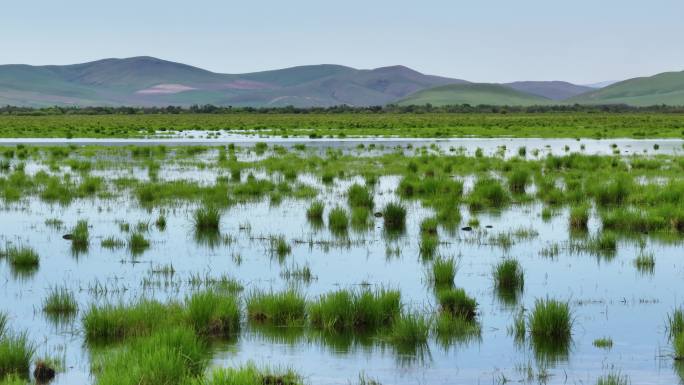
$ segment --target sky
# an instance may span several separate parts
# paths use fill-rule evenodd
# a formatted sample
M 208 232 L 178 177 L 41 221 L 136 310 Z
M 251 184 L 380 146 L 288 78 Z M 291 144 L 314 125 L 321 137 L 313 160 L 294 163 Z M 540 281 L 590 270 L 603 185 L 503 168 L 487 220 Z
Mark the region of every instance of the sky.
M 564 80 L 582 84 L 652 75 L 660 72 L 684 70 L 684 0 L 449 0 L 358 0 L 336 1 L 314 0 L 235 1 L 205 0 L 12 0 L 3 3 L 0 12 L 0 64 L 71 64 L 112 57 L 151 56 L 192 65 L 221 73 L 241 73 L 312 64 L 340 64 L 362 69 L 401 64 L 425 73 L 483 82 L 503 82 L 519 80 Z

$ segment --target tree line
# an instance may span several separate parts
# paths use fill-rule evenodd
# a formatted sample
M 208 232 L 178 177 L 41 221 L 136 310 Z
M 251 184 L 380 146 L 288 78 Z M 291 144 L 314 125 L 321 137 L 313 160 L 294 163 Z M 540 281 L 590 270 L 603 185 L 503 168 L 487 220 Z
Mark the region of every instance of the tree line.
M 279 107 L 242 107 L 207 105 L 152 107 L 128 107 L 124 106 L 114 107 L 103 106 L 95 107 L 58 106 L 37 108 L 6 105 L 0 107 L 0 115 L 117 115 L 162 114 L 265 114 L 379 114 L 389 113 L 398 114 L 445 113 L 463 114 L 472 113 L 494 113 L 498 114 L 517 113 L 646 113 L 684 113 L 684 106 L 659 105 L 640 107 L 623 104 L 599 105 L 557 105 L 527 106 L 463 105 L 434 106 L 429 104 L 404 106 L 394 105 L 357 107 L 344 105 L 325 107 L 308 107 L 304 108 L 291 106 Z

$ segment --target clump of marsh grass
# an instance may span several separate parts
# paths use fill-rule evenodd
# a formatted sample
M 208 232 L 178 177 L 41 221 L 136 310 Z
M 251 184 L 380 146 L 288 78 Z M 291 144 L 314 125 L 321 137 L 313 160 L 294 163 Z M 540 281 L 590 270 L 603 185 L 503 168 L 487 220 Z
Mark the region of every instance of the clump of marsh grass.
M 680 334 L 684 333 L 684 309 L 680 308 L 675 308 L 667 317 L 667 329 L 670 339 L 672 339 L 676 336 Z
M 145 237 L 142 233 L 136 231 L 130 234 L 127 245 L 132 254 L 139 254 L 143 252 L 150 247 L 150 242 Z
M 89 233 L 88 222 L 85 220 L 78 220 L 71 233 L 72 237 L 72 246 L 82 248 L 87 248 L 89 244 Z
M 114 249 L 121 248 L 125 246 L 126 246 L 126 241 L 123 240 L 114 236 L 108 236 L 110 237 L 103 238 L 101 241 L 101 245 L 103 248 L 110 249 Z
M 428 217 L 430 218 L 425 218 L 420 224 L 420 232 L 423 234 L 436 235 L 437 233 L 437 229 L 439 221 L 436 217 Z
M 508 258 L 498 263 L 494 266 L 492 274 L 495 282 L 495 287 L 500 298 L 507 302 L 515 302 L 518 294 L 523 291 L 524 285 L 524 273 L 518 261 L 512 258 Z
M 589 219 L 589 207 L 585 205 L 580 206 L 575 206 L 570 209 L 569 220 L 570 228 L 577 230 L 586 230 Z
M 278 256 L 280 258 L 287 256 L 291 251 L 291 247 L 286 240 L 284 235 L 277 236 L 272 236 L 269 238 L 270 248 L 271 252 Z
M 358 184 L 352 184 L 347 191 L 348 202 L 351 207 L 364 207 L 370 210 L 372 209 L 374 205 L 373 196 L 370 190 L 367 188 Z
M 314 221 L 322 221 L 325 204 L 321 201 L 313 201 L 306 211 L 306 216 L 309 220 Z
M 343 208 L 339 207 L 335 207 L 329 212 L 328 219 L 328 224 L 331 231 L 338 233 L 342 233 L 347 231 L 349 224 L 349 219 L 347 213 Z
M 398 318 L 401 312 L 401 297 L 399 291 L 382 289 L 373 291 L 366 289 L 356 291 L 344 289 L 322 295 L 315 301 L 309 304 L 309 313 L 310 321 L 313 327 L 333 332 L 370 331 L 390 325 Z
M 548 363 L 566 359 L 569 353 L 573 321 L 569 303 L 551 299 L 537 299 L 532 311 L 528 316 L 528 326 L 535 355 L 539 361 Z
M 437 235 L 427 234 L 422 234 L 421 239 L 419 245 L 419 250 L 420 254 L 423 259 L 429 259 L 433 257 L 436 253 L 437 248 L 439 245 L 439 239 Z
M 597 379 L 596 385 L 629 385 L 629 379 L 626 375 L 622 375 L 618 372 L 613 372 L 602 376 Z
M 270 292 L 256 291 L 252 293 L 247 297 L 246 302 L 248 317 L 252 320 L 263 323 L 267 323 L 280 326 L 294 326 L 303 324 L 306 316 L 306 299 L 299 291 L 292 289 L 280 292 Z
M 643 273 L 653 273 L 655 268 L 655 259 L 653 254 L 640 253 L 634 260 L 634 264 L 639 271 Z
M 167 221 L 166 217 L 163 213 L 159 215 L 155 221 L 155 226 L 156 226 L 158 230 L 163 231 L 165 230 L 167 225 Z
M 684 332 L 680 332 L 673 338 L 672 343 L 674 354 L 674 359 L 678 361 L 683 361 L 684 359 Z
M 472 210 L 480 210 L 486 208 L 499 208 L 505 206 L 510 200 L 510 196 L 497 180 L 490 178 L 481 178 L 476 181 L 472 190 L 468 198 L 469 205 Z
M 513 324 L 508 328 L 508 334 L 513 336 L 514 340 L 518 345 L 522 345 L 526 339 L 527 329 L 524 308 L 521 308 L 514 316 L 513 320 Z
M 220 228 L 220 222 L 221 214 L 218 208 L 211 206 L 203 207 L 196 210 L 193 215 L 193 221 L 196 232 L 200 233 L 207 232 L 211 232 L 215 233 L 219 232 Z
M 78 304 L 72 291 L 65 286 L 55 287 L 50 289 L 48 296 L 44 299 L 42 308 L 44 312 L 52 316 L 69 316 L 75 314 L 78 310 Z
M 439 303 L 441 312 L 450 314 L 456 317 L 460 317 L 467 321 L 474 321 L 477 314 L 477 301 L 466 293 L 464 289 L 460 288 L 450 288 L 437 291 L 437 299 Z
M 457 271 L 457 264 L 456 260 L 452 257 L 447 258 L 441 257 L 435 259 L 432 266 L 431 272 L 430 279 L 436 287 L 449 287 L 453 285 L 455 276 Z
M 12 267 L 17 270 L 34 270 L 39 266 L 40 258 L 37 252 L 32 248 L 28 246 L 7 246 L 3 254 Z
M 86 338 L 89 342 L 98 341 L 114 341 L 121 340 L 131 337 L 148 336 L 152 331 L 173 324 L 181 324 L 183 320 L 183 308 L 180 304 L 173 302 L 166 304 L 151 300 L 141 299 L 129 305 L 117 304 L 91 305 L 82 317 L 82 322 Z
M 240 309 L 237 298 L 231 295 L 221 294 L 211 290 L 196 293 L 186 299 L 187 319 L 197 333 L 201 334 L 216 335 L 230 335 L 236 333 L 239 328 L 240 316 Z
M 509 189 L 512 193 L 521 194 L 525 193 L 526 186 L 530 181 L 530 174 L 528 170 L 523 168 L 516 169 L 509 175 L 508 180 Z
M 612 338 L 608 337 L 601 337 L 603 338 L 598 338 L 593 341 L 593 346 L 598 348 L 605 349 L 611 349 L 613 346 L 613 342 Z
M 28 377 L 29 370 L 31 361 L 35 353 L 35 345 L 29 341 L 26 333 L 22 333 L 16 334 L 5 331 L 0 340 L 0 378 L 3 378 L 15 375 L 24 378 Z
M 388 339 L 392 344 L 397 345 L 402 349 L 418 347 L 427 344 L 430 328 L 430 320 L 422 315 L 415 313 L 409 313 L 401 316 L 393 323 L 388 335 Z
M 354 230 L 359 231 L 363 231 L 368 229 L 373 223 L 369 220 L 370 216 L 370 210 L 365 207 L 354 207 L 351 211 L 351 225 Z
M 188 328 L 174 327 L 161 329 L 149 336 L 133 340 L 119 349 L 108 350 L 95 358 L 93 365 L 98 373 L 97 380 L 97 385 L 107 385 L 174 384 L 187 383 L 201 374 L 205 367 L 206 357 L 206 348 L 202 339 L 197 338 L 194 332 Z
M 287 280 L 298 280 L 307 283 L 317 278 L 313 274 L 308 264 L 302 266 L 294 265 L 285 269 L 280 275 Z
M 263 369 L 257 368 L 255 364 L 250 362 L 243 366 L 238 368 L 220 368 L 214 369 L 206 379 L 196 379 L 189 384 L 194 385 L 288 385 L 303 385 L 304 379 L 292 369 L 279 370 Z
M 481 327 L 479 323 L 473 320 L 469 320 L 463 317 L 448 313 L 440 313 L 435 320 L 434 325 L 434 330 L 437 336 L 437 340 L 442 346 L 447 347 L 454 342 L 467 343 L 474 340 L 478 340 L 481 336 Z
M 389 202 L 385 207 L 382 213 L 384 218 L 384 225 L 387 230 L 401 230 L 405 228 L 406 212 L 406 208 L 402 204 L 394 202 Z
M 549 340 L 556 341 L 568 340 L 571 335 L 573 321 L 569 305 L 568 303 L 552 299 L 539 299 L 535 301 L 535 305 L 528 319 L 530 332 L 533 337 Z

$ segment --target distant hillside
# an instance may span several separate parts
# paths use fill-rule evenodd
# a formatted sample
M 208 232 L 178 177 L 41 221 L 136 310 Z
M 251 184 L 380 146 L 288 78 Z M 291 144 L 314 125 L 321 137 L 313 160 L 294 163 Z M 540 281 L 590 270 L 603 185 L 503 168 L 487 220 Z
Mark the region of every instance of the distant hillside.
M 668 72 L 653 76 L 630 79 L 569 99 L 567 102 L 583 104 L 627 104 L 637 106 L 646 106 L 663 104 L 684 106 L 684 72 Z
M 486 104 L 491 105 L 500 105 L 521 106 L 553 104 L 552 100 L 518 91 L 504 85 L 480 83 L 470 83 L 468 84 L 461 84 L 442 86 L 419 91 L 399 101 L 398 105 L 418 105 L 431 104 L 436 106 L 465 104 L 476 105 Z
M 519 91 L 526 93 L 543 97 L 548 99 L 560 101 L 588 92 L 594 89 L 590 87 L 577 85 L 571 83 L 560 81 L 518 81 L 520 82 L 506 83 L 505 85 Z
M 136 57 L 124 59 L 107 59 L 75 65 L 55 66 L 0 65 L 0 103 L 25 106 L 79 105 L 83 106 L 112 105 L 152 106 L 206 104 L 244 106 L 280 106 L 293 105 L 298 107 L 346 105 L 356 106 L 383 105 L 397 100 L 419 90 L 441 85 L 465 83 L 461 80 L 425 75 L 402 66 L 388 67 L 369 70 L 362 70 L 336 65 L 324 65 L 302 66 L 277 70 L 236 75 L 215 73 L 191 66 L 148 57 Z
M 427 75 L 403 66 L 394 66 L 365 70 L 330 64 L 301 66 L 275 70 L 241 74 L 222 74 L 183 64 L 145 56 L 121 59 L 106 59 L 80 64 L 58 66 L 0 65 L 0 104 L 35 107 L 64 106 L 184 106 L 210 104 L 221 106 L 252 107 L 327 107 L 339 105 L 360 106 L 383 105 L 394 103 L 405 105 L 430 103 L 434 105 L 463 104 L 515 105 L 520 106 L 543 104 L 628 104 L 638 106 L 661 104 L 684 105 L 684 72 L 665 73 L 651 77 L 627 80 L 599 89 L 558 81 L 524 81 L 500 84 L 470 83 L 464 80 Z

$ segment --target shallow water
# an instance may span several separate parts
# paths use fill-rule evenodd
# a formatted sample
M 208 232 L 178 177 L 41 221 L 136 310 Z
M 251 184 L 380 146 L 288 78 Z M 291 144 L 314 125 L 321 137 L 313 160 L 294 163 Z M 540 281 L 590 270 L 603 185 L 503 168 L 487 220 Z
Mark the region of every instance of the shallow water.
M 21 203 L 8 204 L 0 212 L 0 243 L 29 244 L 41 254 L 40 268 L 32 275 L 16 275 L 6 262 L 0 262 L 0 310 L 8 312 L 12 328 L 26 331 L 38 345 L 38 356 L 64 356 L 67 369 L 53 384 L 91 384 L 89 352 L 85 344 L 79 317 L 91 303 L 127 301 L 143 296 L 165 299 L 182 298 L 193 290 L 189 280 L 193 273 L 215 277 L 225 274 L 244 283 L 246 293 L 253 289 L 283 289 L 292 284 L 280 276 L 288 267 L 309 265 L 316 280 L 294 283 L 310 298 L 343 287 L 369 286 L 399 288 L 406 308 L 427 311 L 435 306 L 433 291 L 425 276 L 430 264 L 421 258 L 418 247 L 420 221 L 432 213 L 415 202 L 409 204 L 406 232 L 397 239 L 387 239 L 380 218 L 366 231 L 349 231 L 348 240 L 311 225 L 304 216 L 309 201 L 284 199 L 277 207 L 266 201 L 238 205 L 222 212 L 221 233 L 231 235 L 232 241 L 212 246 L 195 241 L 191 217 L 195 204 L 181 205 L 165 210 L 168 226 L 163 232 L 150 225 L 151 249 L 133 257 L 126 249 L 110 250 L 100 247 L 100 240 L 111 235 L 126 239 L 118 223 L 154 222 L 160 210 L 148 211 L 126 196 L 109 200 L 84 199 L 67 206 L 47 204 L 33 198 Z M 482 330 L 481 339 L 443 346 L 431 337 L 428 348 L 412 354 L 397 351 L 377 338 L 363 344 L 344 341 L 334 344 L 293 331 L 266 333 L 247 324 L 238 339 L 216 345 L 212 364 L 226 366 L 252 361 L 261 364 L 289 366 L 303 374 L 311 384 L 346 384 L 363 372 L 385 384 L 491 384 L 504 377 L 516 383 L 527 378 L 521 367 L 539 367 L 531 345 L 518 346 L 508 331 L 518 307 L 502 305 L 495 293 L 490 273 L 494 264 L 506 255 L 517 258 L 525 270 L 525 289 L 519 305 L 530 309 L 537 298 L 547 297 L 570 300 L 576 320 L 568 358 L 549 366 L 548 384 L 587 384 L 613 368 L 629 376 L 634 384 L 674 384 L 681 381 L 673 362 L 665 329 L 665 315 L 682 302 L 679 293 L 684 275 L 681 241 L 667 242 L 647 238 L 646 249 L 654 253 L 658 262 L 653 273 L 640 273 L 632 263 L 640 248 L 633 240 L 620 239 L 617 253 L 610 258 L 571 251 L 567 209 L 559 211 L 550 221 L 541 220 L 541 204 L 529 204 L 477 215 L 482 226 L 472 232 L 439 228 L 441 244 L 437 254 L 460 258 L 456 284 L 478 300 Z M 40 306 L 50 287 L 65 284 L 75 290 L 80 308 L 79 316 L 70 323 L 56 324 L 45 317 Z M 90 248 L 86 253 L 74 255 L 68 242 L 60 237 L 68 230 L 48 227 L 44 220 L 59 217 L 67 229 L 83 218 L 92 226 Z M 339 181 L 331 187 L 320 185 L 327 210 L 346 199 L 343 191 L 358 178 Z M 374 191 L 376 208 L 394 199 L 398 177 L 383 176 Z M 292 246 L 292 253 L 281 262 L 269 249 L 268 236 L 283 234 Z M 513 237 L 514 244 L 506 249 L 491 241 L 493 236 L 532 229 L 533 238 Z M 534 148 L 533 142 L 473 140 L 469 148 L 489 143 L 491 152 L 503 144 L 516 153 L 518 144 Z M 577 142 L 565 140 L 550 148 L 586 143 L 586 151 L 600 152 L 600 146 L 614 142 L 624 149 L 629 144 L 617 141 Z M 161 169 L 163 179 L 191 178 L 192 170 Z M 599 337 L 612 337 L 615 346 L 608 351 L 591 345 Z M 558 243 L 561 253 L 553 258 L 541 256 L 541 250 Z M 661 152 L 681 148 L 681 142 L 659 140 Z M 213 180 L 215 170 L 194 171 L 198 180 Z M 172 264 L 176 274 L 169 278 L 152 272 Z M 630 143 L 632 151 L 652 146 L 652 142 Z M 592 217 L 588 237 L 598 231 L 598 221 Z M 387 246 L 400 248 L 399 256 L 387 256 Z M 469 221 L 468 209 L 462 206 L 463 224 Z M 299 179 L 313 183 L 314 176 L 299 175 Z M 455 143 L 438 141 L 439 146 L 451 147 Z
M 109 146 L 132 145 L 138 146 L 155 145 L 171 145 L 175 146 L 192 145 L 226 145 L 232 143 L 245 147 L 260 142 L 289 148 L 301 143 L 310 148 L 323 149 L 331 148 L 345 150 L 355 150 L 359 145 L 380 147 L 391 150 L 398 146 L 402 147 L 411 146 L 417 147 L 426 146 L 433 146 L 445 152 L 461 151 L 472 156 L 479 147 L 485 155 L 501 154 L 507 157 L 517 156 L 519 147 L 527 148 L 527 158 L 534 158 L 533 149 L 539 150 L 539 156 L 551 154 L 560 155 L 575 152 L 593 155 L 614 155 L 616 147 L 621 155 L 640 154 L 655 154 L 676 155 L 684 152 L 684 139 L 576 139 L 510 138 L 459 138 L 439 139 L 417 138 L 326 138 L 322 139 L 265 137 L 223 133 L 217 137 L 207 137 L 207 132 L 185 132 L 182 136 L 162 138 L 138 139 L 104 139 L 82 138 L 69 139 L 57 138 L 0 138 L 0 145 L 96 145 Z M 660 147 L 655 150 L 654 145 Z

